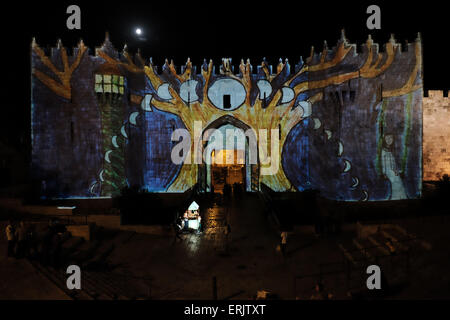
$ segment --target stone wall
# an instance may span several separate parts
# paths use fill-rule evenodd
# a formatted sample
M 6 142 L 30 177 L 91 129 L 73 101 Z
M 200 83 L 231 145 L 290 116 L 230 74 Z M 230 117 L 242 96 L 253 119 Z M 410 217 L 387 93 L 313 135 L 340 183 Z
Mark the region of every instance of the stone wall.
M 115 49 L 108 36 L 93 56 L 81 41 L 70 56 L 60 41 L 56 47 L 46 51 L 33 40 L 31 56 L 32 76 L 32 176 L 41 186 L 41 194 L 48 198 L 104 198 L 118 195 L 124 186 L 136 187 L 152 192 L 182 193 L 198 184 L 205 190 L 212 173 L 205 164 L 193 159 L 196 136 L 196 122 L 204 143 L 200 147 L 213 144 L 205 132 L 229 125 L 245 131 L 249 129 L 270 134 L 277 133 L 278 145 L 256 147 L 267 153 L 270 164 L 246 162 L 246 183 L 251 182 L 251 190 L 258 190 L 262 184 L 277 192 L 317 189 L 327 199 L 354 201 L 378 201 L 420 198 L 422 189 L 422 48 L 420 35 L 413 43 L 402 45 L 392 37 L 383 46 L 376 43 L 370 38 L 361 46 L 349 43 L 343 31 L 335 46 L 330 48 L 325 43 L 322 52 L 312 51 L 309 57 L 292 64 L 287 59 L 274 66 L 264 59 L 259 65 L 252 65 L 249 60 L 236 63 L 225 57 L 219 65 L 205 61 L 197 69 L 189 59 L 180 69 L 168 61 L 160 68 L 145 60 L 138 54 L 132 56 L 125 47 L 121 52 Z M 190 145 L 180 154 L 192 156 L 180 162 L 172 161 L 172 151 L 180 145 L 171 139 L 173 132 L 181 128 L 190 138 Z
M 448 130 L 450 127 L 450 99 L 444 96 L 444 92 L 440 91 L 434 91 L 430 90 L 425 96 L 423 100 L 423 181 L 434 181 L 440 179 L 445 174 L 450 174 L 450 139 Z

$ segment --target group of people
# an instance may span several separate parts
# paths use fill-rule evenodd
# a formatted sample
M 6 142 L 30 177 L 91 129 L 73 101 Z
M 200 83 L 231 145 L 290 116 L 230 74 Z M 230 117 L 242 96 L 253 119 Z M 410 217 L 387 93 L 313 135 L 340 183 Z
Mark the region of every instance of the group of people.
M 10 221 L 9 220 L 5 229 L 7 242 L 7 257 L 19 259 L 24 258 L 37 259 L 44 264 L 50 264 L 57 268 L 61 260 L 62 238 L 63 229 L 61 231 L 61 226 L 57 224 L 57 222 L 50 220 L 47 228 L 40 233 L 36 230 L 35 225 L 25 223 L 24 221 L 20 221 L 17 225 Z
M 244 192 L 243 185 L 240 183 L 235 183 L 232 185 L 231 185 L 227 183 L 227 184 L 224 185 L 223 192 L 223 196 L 225 200 L 231 199 L 232 194 L 236 199 L 240 199 L 242 196 Z
M 23 221 L 20 222 L 18 227 L 14 226 L 14 224 L 9 220 L 6 227 L 7 249 L 7 257 L 11 257 L 20 258 L 27 256 L 29 253 L 29 241 L 33 238 L 33 234 L 27 227 Z

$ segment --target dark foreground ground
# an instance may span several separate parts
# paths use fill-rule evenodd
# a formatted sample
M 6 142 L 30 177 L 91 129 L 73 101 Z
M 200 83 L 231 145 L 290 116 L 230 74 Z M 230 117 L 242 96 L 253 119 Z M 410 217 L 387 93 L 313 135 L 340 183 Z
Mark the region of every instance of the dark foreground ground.
M 289 235 L 286 259 L 276 250 L 279 240 L 278 231 L 268 222 L 262 202 L 254 196 L 239 200 L 234 200 L 226 206 L 212 206 L 205 215 L 205 231 L 201 234 L 185 234 L 182 241 L 174 241 L 174 236 L 155 236 L 122 231 L 98 230 L 99 236 L 90 243 L 79 243 L 76 252 L 80 258 L 85 250 L 85 260 L 82 264 L 82 284 L 84 292 L 77 295 L 78 299 L 194 299 L 213 299 L 213 276 L 217 281 L 217 299 L 252 299 L 258 290 L 266 290 L 276 294 L 279 299 L 309 299 L 314 285 L 319 279 L 324 283 L 326 292 L 332 294 L 334 299 L 350 299 L 349 293 L 353 293 L 353 298 L 372 298 L 365 287 L 367 276 L 364 268 L 372 263 L 368 261 L 353 269 L 349 281 L 345 261 L 338 244 L 350 249 L 356 234 L 353 224 L 345 225 L 339 234 L 322 238 L 315 237 L 314 228 L 306 226 Z M 410 249 L 409 268 L 406 268 L 406 259 L 402 255 L 380 261 L 381 269 L 391 288 L 383 299 L 450 299 L 450 219 L 448 215 L 433 216 L 433 212 L 424 212 L 424 217 L 382 221 L 385 223 L 398 225 L 432 246 L 427 249 L 422 246 L 420 241 L 406 242 Z M 65 283 L 64 273 L 26 260 L 5 259 L 6 245 L 3 220 L 0 241 L 0 299 L 71 299 L 61 288 Z M 231 233 L 227 240 L 224 233 L 225 220 L 231 224 Z M 66 249 L 74 250 L 76 239 L 68 239 Z

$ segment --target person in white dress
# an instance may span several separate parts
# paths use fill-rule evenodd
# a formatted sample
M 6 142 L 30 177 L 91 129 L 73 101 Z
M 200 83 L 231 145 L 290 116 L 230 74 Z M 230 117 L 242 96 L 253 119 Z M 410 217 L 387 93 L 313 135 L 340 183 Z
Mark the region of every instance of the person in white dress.
M 382 165 L 382 171 L 385 177 L 390 181 L 391 187 L 391 195 L 389 200 L 394 200 L 407 199 L 407 198 L 403 182 L 399 174 L 395 160 L 392 150 L 394 145 L 394 137 L 390 134 L 384 136 L 384 145 L 382 149 L 381 155 Z

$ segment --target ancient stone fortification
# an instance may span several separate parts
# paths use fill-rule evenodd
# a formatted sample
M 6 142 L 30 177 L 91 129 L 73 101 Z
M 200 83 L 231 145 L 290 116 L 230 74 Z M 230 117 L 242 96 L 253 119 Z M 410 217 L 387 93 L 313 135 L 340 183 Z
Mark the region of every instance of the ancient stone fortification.
M 32 73 L 32 161 L 34 178 L 42 184 L 43 191 L 50 197 L 101 197 L 116 196 L 124 186 L 137 186 L 152 192 L 183 192 L 197 185 L 202 190 L 210 191 L 211 172 L 209 165 L 186 161 L 181 164 L 170 161 L 174 144 L 171 138 L 176 129 L 187 129 L 193 151 L 196 143 L 195 123 L 201 122 L 200 134 L 227 126 L 245 130 L 252 129 L 258 134 L 257 141 L 264 140 L 262 133 L 276 131 L 279 147 L 265 151 L 276 170 L 274 174 L 264 174 L 267 164 L 259 160 L 257 165 L 246 160 L 245 183 L 246 191 L 259 191 L 262 184 L 278 192 L 316 189 L 326 198 L 353 201 L 394 200 L 420 198 L 422 186 L 422 50 L 420 37 L 406 45 L 399 44 L 393 37 L 381 47 L 370 38 L 361 46 L 349 43 L 343 33 L 335 46 L 329 49 L 326 42 L 320 54 L 312 50 L 309 57 L 292 64 L 285 60 L 272 68 L 265 59 L 256 67 L 247 60 L 235 63 L 228 58 L 215 67 L 211 60 L 196 68 L 190 60 L 180 69 L 168 61 L 160 69 L 137 54 L 133 57 L 126 48 L 120 52 L 115 49 L 108 36 L 93 56 L 82 42 L 70 55 L 60 41 L 56 47 L 46 51 L 33 41 L 31 49 Z M 213 143 L 203 135 L 205 146 Z
M 423 177 L 424 181 L 432 181 L 440 179 L 445 174 L 450 174 L 450 140 L 448 130 L 450 127 L 450 98 L 443 95 L 446 92 L 430 90 L 423 99 Z

